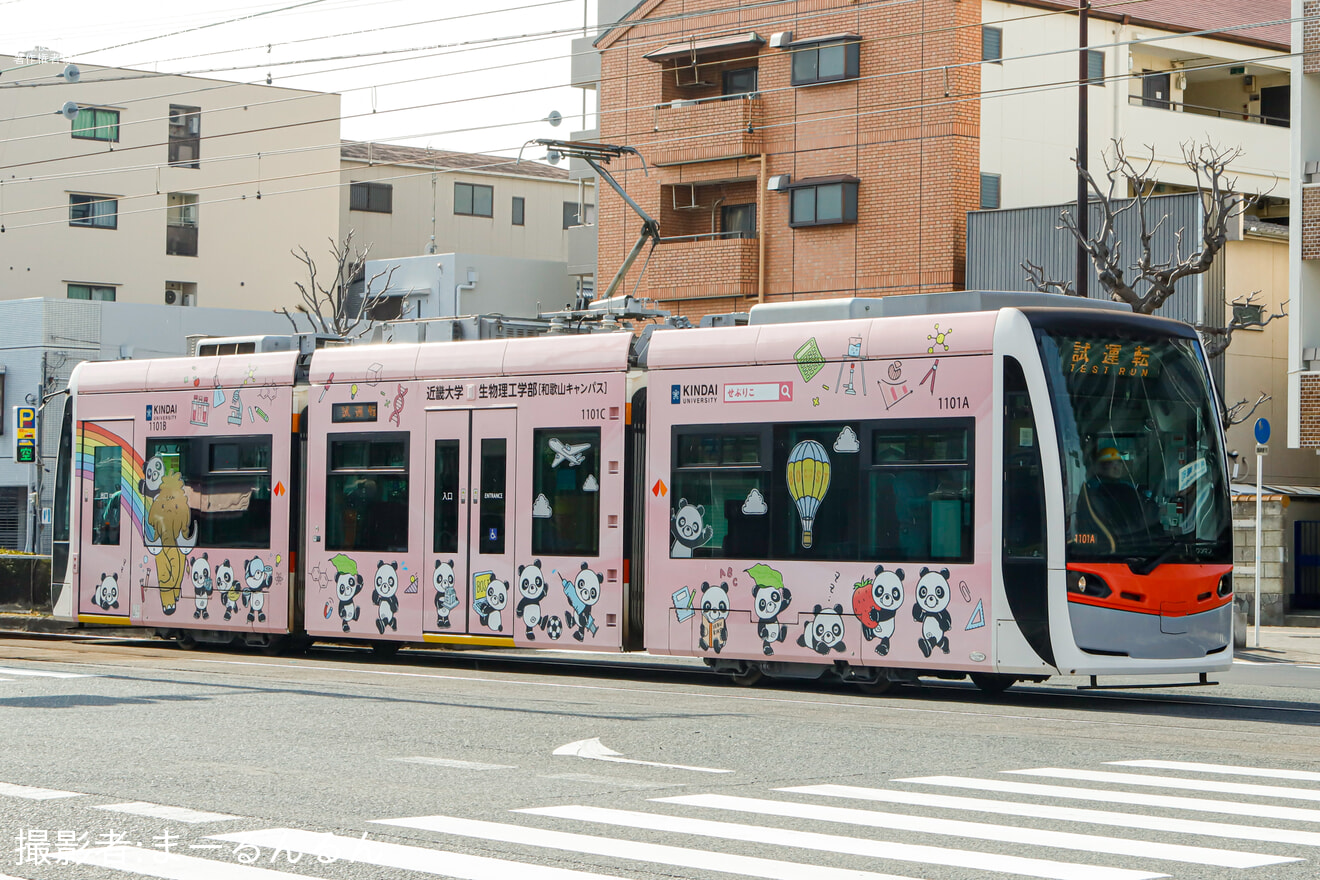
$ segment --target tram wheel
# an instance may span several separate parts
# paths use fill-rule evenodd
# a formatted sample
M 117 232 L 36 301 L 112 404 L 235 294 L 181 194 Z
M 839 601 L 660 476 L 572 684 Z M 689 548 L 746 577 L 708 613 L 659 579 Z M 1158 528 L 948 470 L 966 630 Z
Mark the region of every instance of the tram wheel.
M 259 647 L 259 651 L 266 656 L 278 656 L 286 653 L 291 643 L 290 637 L 278 633 L 277 635 L 272 635 L 267 643 Z
M 744 671 L 733 673 L 730 679 L 737 685 L 743 687 L 750 687 L 759 683 L 765 675 L 757 664 L 749 664 Z
M 392 641 L 378 641 L 372 643 L 372 652 L 379 658 L 386 659 L 393 658 L 399 651 L 402 646 L 402 642 Z
M 973 672 L 969 674 L 973 683 L 983 692 L 990 695 L 997 695 L 1002 693 L 1018 681 L 1016 677 L 1006 674 Z
M 177 645 L 180 649 L 189 651 L 194 650 L 198 647 L 198 643 L 194 636 L 187 631 L 181 631 L 175 640 Z
M 875 696 L 883 695 L 890 692 L 895 687 L 895 682 L 887 677 L 883 677 L 870 681 L 857 681 L 856 683 L 861 691 L 865 694 Z

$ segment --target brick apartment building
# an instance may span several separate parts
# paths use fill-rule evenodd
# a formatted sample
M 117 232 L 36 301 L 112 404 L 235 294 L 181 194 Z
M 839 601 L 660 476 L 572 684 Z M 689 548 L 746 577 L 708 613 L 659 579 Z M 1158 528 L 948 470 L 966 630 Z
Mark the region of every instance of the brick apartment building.
M 746 308 L 761 300 L 948 291 L 963 286 L 966 213 L 979 207 L 980 3 L 928 0 L 895 3 L 872 0 L 793 0 L 772 5 L 711 0 L 645 0 L 594 42 L 600 53 L 600 141 L 636 147 L 647 160 L 649 175 L 634 161 L 611 168 L 628 192 L 659 221 L 663 240 L 643 272 L 640 258 L 624 288 L 661 301 L 665 309 L 691 316 Z M 598 277 L 603 288 L 635 241 L 640 222 L 616 194 L 600 188 Z

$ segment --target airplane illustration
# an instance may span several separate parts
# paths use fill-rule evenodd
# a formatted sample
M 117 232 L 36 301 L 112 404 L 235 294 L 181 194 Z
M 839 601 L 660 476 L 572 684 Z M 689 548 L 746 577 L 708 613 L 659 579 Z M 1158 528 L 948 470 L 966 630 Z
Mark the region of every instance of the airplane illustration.
M 552 468 L 556 467 L 565 462 L 574 467 L 583 463 L 584 459 L 583 453 L 591 447 L 589 443 L 574 445 L 565 443 L 553 438 L 548 441 L 549 448 L 556 454 L 552 464 Z

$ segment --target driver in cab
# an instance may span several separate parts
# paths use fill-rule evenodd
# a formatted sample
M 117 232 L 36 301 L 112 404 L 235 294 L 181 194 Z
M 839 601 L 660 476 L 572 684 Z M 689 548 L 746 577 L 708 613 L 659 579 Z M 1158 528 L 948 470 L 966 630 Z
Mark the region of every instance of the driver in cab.
M 1119 450 L 1112 446 L 1099 449 L 1095 457 L 1091 478 L 1087 482 L 1079 507 L 1080 518 L 1079 531 L 1093 530 L 1100 548 L 1115 552 L 1125 549 L 1124 545 L 1133 542 L 1145 542 L 1149 540 L 1150 511 L 1146 500 L 1132 481 L 1130 467 Z

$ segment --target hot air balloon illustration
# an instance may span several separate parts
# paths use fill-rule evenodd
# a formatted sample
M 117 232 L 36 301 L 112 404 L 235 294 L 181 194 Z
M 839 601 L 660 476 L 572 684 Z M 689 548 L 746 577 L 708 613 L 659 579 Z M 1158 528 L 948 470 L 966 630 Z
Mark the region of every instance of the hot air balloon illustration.
M 829 488 L 831 473 L 830 459 L 822 444 L 813 440 L 804 440 L 795 445 L 790 454 L 786 470 L 788 488 L 800 517 L 802 528 L 802 546 L 809 549 L 812 545 L 812 530 L 816 513 Z

